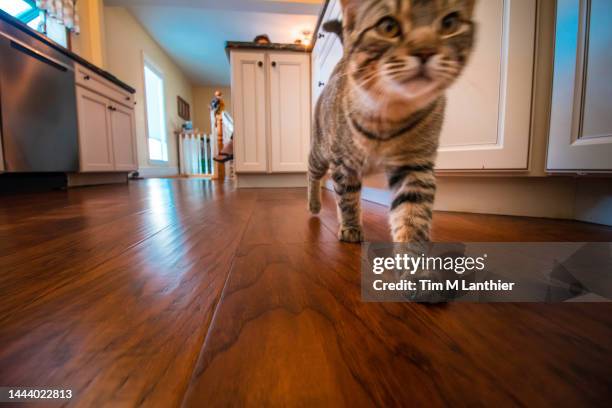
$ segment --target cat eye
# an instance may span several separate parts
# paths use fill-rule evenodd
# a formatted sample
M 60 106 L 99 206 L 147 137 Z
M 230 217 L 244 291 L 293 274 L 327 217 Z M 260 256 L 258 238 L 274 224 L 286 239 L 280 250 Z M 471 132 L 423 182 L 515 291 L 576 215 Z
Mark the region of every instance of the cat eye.
M 388 38 L 393 38 L 398 37 L 401 33 L 401 28 L 399 22 L 395 19 L 391 17 L 383 17 L 378 23 L 376 27 L 377 32 L 381 35 Z
M 445 16 L 441 21 L 441 25 L 440 30 L 443 35 L 448 35 L 453 34 L 458 31 L 460 27 L 462 22 L 460 14 L 456 11 Z

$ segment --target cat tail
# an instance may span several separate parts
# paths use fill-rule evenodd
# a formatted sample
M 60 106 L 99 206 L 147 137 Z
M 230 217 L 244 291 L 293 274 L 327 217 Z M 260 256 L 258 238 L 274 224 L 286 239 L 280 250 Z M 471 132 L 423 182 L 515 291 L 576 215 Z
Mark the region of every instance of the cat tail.
M 321 153 L 319 146 L 313 146 L 309 158 L 308 185 L 308 208 L 311 213 L 317 215 L 321 209 L 321 180 L 328 171 L 329 165 Z
M 322 27 L 326 32 L 336 34 L 339 38 L 342 43 L 343 43 L 343 29 L 342 22 L 338 20 L 331 20 L 326 22 L 325 22 Z

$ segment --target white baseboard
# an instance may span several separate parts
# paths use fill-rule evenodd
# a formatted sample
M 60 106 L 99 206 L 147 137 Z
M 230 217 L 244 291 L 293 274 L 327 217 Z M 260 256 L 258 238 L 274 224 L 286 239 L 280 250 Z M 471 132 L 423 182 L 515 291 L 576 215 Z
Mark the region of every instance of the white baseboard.
M 582 221 L 612 226 L 612 179 L 608 178 L 591 178 L 578 181 L 577 185 L 575 209 L 575 218 Z
M 574 219 L 574 200 L 575 188 L 573 179 L 559 178 L 507 178 L 438 177 L 438 187 L 434 209 L 440 211 L 476 213 L 564 219 Z M 388 206 L 392 203 L 392 195 L 386 186 L 386 178 L 381 176 L 366 177 L 362 194 L 363 199 L 383 205 Z M 334 189 L 329 179 L 326 184 L 327 188 Z
M 91 186 L 111 184 L 119 184 L 128 182 L 128 172 L 124 173 L 71 173 L 67 174 L 68 183 L 68 187 L 72 188 L 75 187 Z
M 595 179 L 579 179 L 572 177 L 471 177 L 437 176 L 438 188 L 434 209 L 440 211 L 460 212 L 562 219 L 571 219 L 612 226 L 612 183 L 609 178 Z M 385 176 L 381 174 L 368 177 L 364 180 L 362 194 L 364 200 L 388 206 L 392 203 L 392 195 L 387 188 Z M 333 191 L 333 183 L 328 178 L 324 186 Z
M 296 174 L 236 174 L 238 188 L 290 188 L 301 187 L 299 188 L 307 187 L 307 175 L 304 173 L 300 173 Z
M 179 174 L 178 167 L 142 167 L 138 169 L 138 171 L 140 176 L 144 178 L 153 178 L 170 177 L 175 176 Z

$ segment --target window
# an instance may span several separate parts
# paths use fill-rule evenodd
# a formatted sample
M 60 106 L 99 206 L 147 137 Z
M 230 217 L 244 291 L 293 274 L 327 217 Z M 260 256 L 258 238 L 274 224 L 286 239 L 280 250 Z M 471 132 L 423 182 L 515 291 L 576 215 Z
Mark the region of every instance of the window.
M 164 82 L 161 72 L 154 67 L 149 62 L 145 60 L 144 69 L 145 95 L 146 104 L 147 124 L 149 156 L 150 160 L 168 162 L 167 131 L 165 113 Z
M 20 0 L 0 0 L 0 9 L 17 18 L 26 23 L 38 16 L 37 8 L 34 1 Z M 35 14 L 32 16 L 30 16 L 31 13 Z
M 66 28 L 59 22 L 52 18 L 47 18 L 46 14 L 37 8 L 35 0 L 0 0 L 0 9 L 1 9 L 26 24 L 31 28 L 38 31 L 57 43 L 65 47 L 68 47 L 68 37 Z

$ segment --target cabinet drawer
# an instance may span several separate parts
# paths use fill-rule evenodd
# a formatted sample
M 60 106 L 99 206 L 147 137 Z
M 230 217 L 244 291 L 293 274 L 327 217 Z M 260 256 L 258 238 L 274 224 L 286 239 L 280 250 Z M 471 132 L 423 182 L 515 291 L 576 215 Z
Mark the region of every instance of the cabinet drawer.
M 76 65 L 75 73 L 76 77 L 76 82 L 77 84 L 97 93 L 125 106 L 131 108 L 134 106 L 134 96 L 130 93 L 116 86 L 109 81 L 90 70 L 80 65 Z

